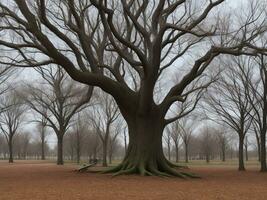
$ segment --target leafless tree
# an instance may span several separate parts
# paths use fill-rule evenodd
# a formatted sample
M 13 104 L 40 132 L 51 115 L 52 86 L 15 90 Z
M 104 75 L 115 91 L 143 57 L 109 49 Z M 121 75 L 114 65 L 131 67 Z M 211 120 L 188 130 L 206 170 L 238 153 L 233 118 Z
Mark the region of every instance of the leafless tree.
M 8 144 L 9 154 L 9 162 L 12 163 L 13 161 L 13 141 L 14 137 L 17 133 L 18 129 L 22 122 L 22 117 L 25 111 L 25 107 L 22 103 L 21 99 L 19 99 L 14 91 L 11 91 L 10 93 L 2 97 L 1 98 L 1 108 L 5 108 L 0 114 L 0 128 L 5 137 Z
M 226 124 L 234 130 L 238 134 L 239 138 L 239 170 L 245 170 L 244 163 L 243 153 L 244 149 L 244 140 L 247 133 L 251 125 L 252 120 L 251 113 L 252 107 L 246 94 L 247 94 L 248 83 L 246 81 L 242 73 L 235 64 L 236 63 L 230 61 L 225 65 L 226 69 L 218 81 L 214 84 L 210 90 L 209 95 L 206 100 L 207 100 L 208 105 L 206 108 L 210 114 L 210 118 L 217 123 Z
M 202 131 L 199 136 L 200 138 L 201 146 L 201 150 L 204 155 L 206 162 L 209 163 L 210 161 L 215 148 L 213 147 L 216 145 L 215 141 L 214 132 L 217 131 L 213 128 L 208 126 L 205 126 L 202 130 Z
M 45 160 L 45 151 L 46 151 L 45 149 L 47 140 L 46 142 L 46 139 L 48 134 L 47 133 L 46 127 L 47 123 L 47 119 L 43 116 L 41 116 L 41 119 L 37 126 L 37 128 L 38 130 L 41 143 L 41 160 Z M 46 113 L 47 111 L 45 110 L 43 110 L 42 113 Z M 48 114 L 44 114 L 46 115 Z
M 177 126 L 179 126 L 180 132 L 181 137 L 184 145 L 184 149 L 185 157 L 184 155 L 185 161 L 187 164 L 189 161 L 189 147 L 192 136 L 193 131 L 197 124 L 195 116 L 194 118 L 187 116 L 179 120 Z
M 174 144 L 175 152 L 175 159 L 176 163 L 179 162 L 179 156 L 180 142 L 182 138 L 181 135 L 181 128 L 178 121 L 174 121 L 176 122 L 172 123 L 171 128 L 171 137 Z
M 45 69 L 38 69 L 37 72 L 42 76 L 43 80 L 43 87 L 41 84 L 37 87 L 38 86 L 27 85 L 27 90 L 23 94 L 27 103 L 33 111 L 35 111 L 40 117 L 36 121 L 40 123 L 45 119 L 48 127 L 52 128 L 57 136 L 57 148 L 58 152 L 57 164 L 62 166 L 63 162 L 63 138 L 72 121 L 74 116 L 79 112 L 89 106 L 89 102 L 91 98 L 93 89 L 92 87 L 82 87 L 69 80 L 67 75 L 62 69 L 50 67 Z M 80 96 L 81 93 L 85 94 Z M 84 93 L 84 89 L 86 92 Z
M 30 133 L 28 132 L 21 132 L 23 133 L 16 134 L 14 138 L 13 146 L 14 152 L 18 153 L 17 154 L 18 159 L 26 159 L 27 157 L 30 145 Z
M 167 151 L 168 159 L 170 162 L 171 158 L 171 146 L 172 146 L 171 142 L 172 138 L 171 136 L 172 132 L 171 131 L 167 126 L 165 134 L 163 136 L 165 142 L 167 146 Z
M 89 116 L 90 120 L 95 128 L 96 132 L 101 140 L 103 149 L 102 154 L 103 152 L 103 166 L 107 166 L 107 158 L 109 141 L 111 136 L 112 126 L 114 123 L 116 119 L 118 119 L 119 115 L 120 115 L 118 107 L 115 102 L 113 98 L 109 95 L 102 92 L 100 93 L 99 91 L 98 97 L 99 103 L 94 106 L 93 107 L 92 111 L 89 112 Z
M 54 63 L 63 67 L 72 78 L 85 84 L 97 86 L 113 96 L 128 126 L 129 132 L 129 143 L 126 156 L 122 163 L 111 171 L 120 174 L 139 173 L 143 175 L 172 175 L 182 177 L 191 175 L 184 173 L 179 173 L 172 169 L 172 163 L 168 162 L 164 156 L 162 146 L 162 137 L 165 126 L 183 116 L 179 115 L 172 118 L 165 118 L 170 107 L 175 103 L 184 103 L 189 96 L 209 85 L 204 72 L 215 57 L 221 54 L 229 54 L 237 56 L 241 54 L 252 54 L 256 51 L 267 53 L 264 48 L 254 45 L 258 35 L 266 31 L 265 12 L 259 9 L 263 8 L 260 1 L 251 5 L 250 9 L 244 9 L 246 15 L 240 16 L 240 24 L 234 17 L 227 14 L 220 16 L 216 10 L 225 0 L 177 1 L 162 0 L 144 1 L 107 0 L 57 1 L 38 0 L 30 1 L 12 0 L 0 2 L 1 24 L 1 32 L 14 37 L 5 37 L 0 40 L 0 44 L 5 51 L 13 49 L 14 53 L 3 57 L 0 63 L 23 67 L 29 67 L 43 66 Z M 175 68 L 179 72 L 180 76 L 179 82 L 169 88 L 160 103 L 154 101 L 154 90 L 161 76 L 168 77 L 168 71 Z M 175 62 L 179 60 L 186 60 L 189 62 Z
M 215 134 L 216 134 L 216 136 L 220 149 L 221 160 L 224 162 L 226 161 L 226 152 L 228 145 L 229 138 L 226 131 L 223 129 L 219 130 L 217 130 Z
M 121 125 L 121 121 L 119 121 L 113 129 L 114 129 L 110 135 L 109 143 L 108 146 L 108 150 L 109 164 L 112 164 L 113 157 L 115 150 L 116 152 L 116 148 L 118 145 L 118 137 L 121 132 L 122 128 Z
M 80 161 L 82 150 L 84 145 L 84 141 L 86 137 L 86 134 L 88 134 L 88 127 L 87 123 L 83 118 L 82 116 L 78 114 L 77 121 L 73 126 L 73 130 L 74 138 L 75 145 L 74 145 L 76 153 L 76 162 L 79 163 L 80 163 Z
M 263 54 L 259 54 L 257 57 L 249 58 L 245 58 L 236 60 L 236 63 L 242 71 L 247 83 L 248 83 L 248 88 L 247 97 L 249 100 L 253 109 L 253 114 L 252 114 L 254 122 L 253 123 L 253 127 L 255 134 L 257 142 L 260 148 L 258 147 L 261 166 L 261 171 L 263 172 L 267 171 L 266 158 L 266 142 L 267 120 L 267 59 Z M 265 45 L 266 47 L 267 41 L 265 37 Z M 255 70 L 255 65 L 257 67 Z

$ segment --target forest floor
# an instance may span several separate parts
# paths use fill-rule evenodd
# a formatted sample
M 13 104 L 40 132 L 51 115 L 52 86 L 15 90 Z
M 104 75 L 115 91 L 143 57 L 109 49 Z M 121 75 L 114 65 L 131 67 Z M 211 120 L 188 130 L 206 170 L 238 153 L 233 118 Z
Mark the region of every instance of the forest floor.
M 236 166 L 228 165 L 223 166 L 213 165 L 192 165 L 188 171 L 200 175 L 202 179 L 188 179 L 184 180 L 177 178 L 141 177 L 135 175 L 127 176 L 121 176 L 113 178 L 109 175 L 98 174 L 94 173 L 76 173 L 77 165 L 69 164 L 62 166 L 57 166 L 51 163 L 36 161 L 19 161 L 13 164 L 9 164 L 4 161 L 0 161 L 0 200 L 88 200 L 169 200 L 267 200 L 267 173 L 260 173 L 255 166 L 249 166 L 246 172 L 237 172 Z

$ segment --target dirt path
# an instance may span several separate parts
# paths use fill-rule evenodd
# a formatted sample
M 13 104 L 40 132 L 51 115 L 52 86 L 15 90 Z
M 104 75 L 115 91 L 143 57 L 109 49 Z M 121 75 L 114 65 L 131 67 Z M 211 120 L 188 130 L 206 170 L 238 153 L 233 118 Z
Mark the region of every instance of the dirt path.
M 267 200 L 267 174 L 260 173 L 256 170 L 251 169 L 245 172 L 238 172 L 232 168 L 222 168 L 218 167 L 214 168 L 202 167 L 198 169 L 189 170 L 199 174 L 204 178 L 196 180 L 189 179 L 185 180 L 174 178 L 140 177 L 136 176 L 123 176 L 112 178 L 108 175 L 91 174 L 91 173 L 78 174 L 73 171 L 74 167 L 70 165 L 62 166 L 56 166 L 55 164 L 43 163 L 38 163 L 28 164 L 30 163 L 7 164 L 0 161 L 0 200 L 7 200 L 88 200 L 129 200 L 208 200 L 206 199 L 215 200 Z

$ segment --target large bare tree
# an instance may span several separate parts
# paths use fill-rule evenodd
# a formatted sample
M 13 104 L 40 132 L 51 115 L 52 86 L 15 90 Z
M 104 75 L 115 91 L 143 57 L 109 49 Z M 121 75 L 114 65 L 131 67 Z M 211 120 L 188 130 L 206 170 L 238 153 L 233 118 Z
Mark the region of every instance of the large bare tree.
M 0 63 L 24 67 L 28 66 L 35 67 L 54 63 L 63 67 L 74 80 L 90 85 L 97 86 L 113 96 L 128 126 L 129 132 L 129 145 L 124 161 L 110 172 L 121 174 L 138 173 L 144 175 L 172 175 L 182 177 L 190 174 L 180 173 L 172 169 L 173 165 L 164 158 L 162 147 L 162 136 L 165 126 L 184 115 L 166 118 L 166 114 L 171 106 L 176 103 L 183 103 L 190 95 L 207 85 L 207 77 L 202 75 L 213 59 L 221 54 L 231 54 L 236 56 L 243 53 L 248 54 L 254 53 L 255 50 L 265 52 L 261 46 L 256 46 L 253 42 L 259 34 L 264 32 L 265 12 L 259 11 L 260 2 L 253 4 L 244 16 L 240 16 L 240 24 L 237 20 L 227 24 L 228 20 L 235 19 L 234 16 L 218 16 L 217 7 L 222 4 L 225 0 L 206 0 L 196 1 L 176 0 L 128 1 L 102 0 L 60 1 L 36 0 L 32 1 L 18 0 L 0 2 L 0 12 L 3 19 L 1 23 L 2 31 L 13 37 L 2 37 L 0 44 L 4 50 L 15 50 L 14 54 L 6 55 Z M 173 70 L 179 73 L 179 82 L 166 89 L 166 95 L 156 102 L 154 96 L 155 89 L 160 79 L 168 80 L 168 73 Z

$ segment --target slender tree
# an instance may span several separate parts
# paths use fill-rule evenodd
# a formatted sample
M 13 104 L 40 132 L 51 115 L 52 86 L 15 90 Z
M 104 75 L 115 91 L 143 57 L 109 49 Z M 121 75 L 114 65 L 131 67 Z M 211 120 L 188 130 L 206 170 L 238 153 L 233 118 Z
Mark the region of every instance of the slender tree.
M 171 140 L 171 130 L 167 127 L 165 134 L 163 136 L 165 142 L 167 146 L 167 150 L 168 160 L 171 161 L 171 145 L 172 147 Z
M 216 138 L 220 148 L 220 153 L 221 161 L 225 162 L 226 160 L 226 151 L 228 147 L 228 143 L 230 138 L 229 137 L 227 134 L 227 133 L 224 128 L 226 127 L 223 126 L 219 127 L 223 129 L 219 130 L 218 130 L 215 132 Z
M 6 109 L 0 113 L 0 128 L 6 139 L 8 145 L 9 155 L 9 162 L 13 164 L 13 142 L 14 136 L 18 133 L 18 129 L 22 122 L 22 117 L 25 111 L 25 107 L 22 103 L 21 99 L 18 98 L 18 97 L 13 90 L 11 93 L 1 98 L 1 107 Z
M 109 164 L 112 164 L 113 157 L 114 153 L 116 150 L 116 148 L 118 144 L 118 140 L 117 140 L 119 135 L 121 132 L 121 121 L 118 121 L 116 125 L 110 136 L 109 143 L 108 148 L 109 146 L 108 150 Z
M 174 122 L 171 126 L 171 137 L 174 144 L 175 152 L 175 160 L 177 164 L 179 161 L 179 156 L 180 142 L 182 138 L 181 133 L 181 128 L 178 121 Z
M 102 153 L 103 157 L 103 166 L 107 166 L 108 147 L 111 134 L 112 125 L 113 125 L 116 119 L 118 119 L 119 115 L 120 115 L 118 107 L 115 102 L 113 98 L 109 95 L 108 94 L 100 93 L 98 96 L 99 103 L 94 106 L 92 111 L 90 111 L 89 115 L 92 122 L 95 128 L 95 130 L 99 137 L 102 143 L 102 147 L 103 149 Z
M 248 84 L 245 79 L 241 71 L 236 67 L 235 62 L 230 61 L 225 65 L 226 69 L 217 82 L 210 90 L 209 97 L 208 95 L 206 103 L 209 105 L 205 108 L 210 112 L 210 118 L 217 123 L 226 124 L 231 128 L 238 134 L 239 140 L 239 171 L 245 170 L 244 161 L 244 140 L 247 133 L 251 125 L 252 121 L 251 113 L 252 107 L 246 95 L 247 94 Z
M 248 83 L 248 88 L 247 97 L 249 100 L 253 109 L 253 114 L 252 114 L 254 122 L 253 125 L 256 136 L 257 143 L 259 147 L 258 149 L 261 166 L 260 171 L 265 172 L 267 171 L 266 156 L 266 142 L 267 120 L 267 59 L 263 54 L 259 54 L 257 57 L 251 58 L 236 59 L 236 63 L 242 71 L 247 83 Z M 255 77 L 256 72 L 259 72 L 259 76 Z M 267 43 L 265 40 L 265 45 Z M 257 66 L 257 69 L 254 67 Z

